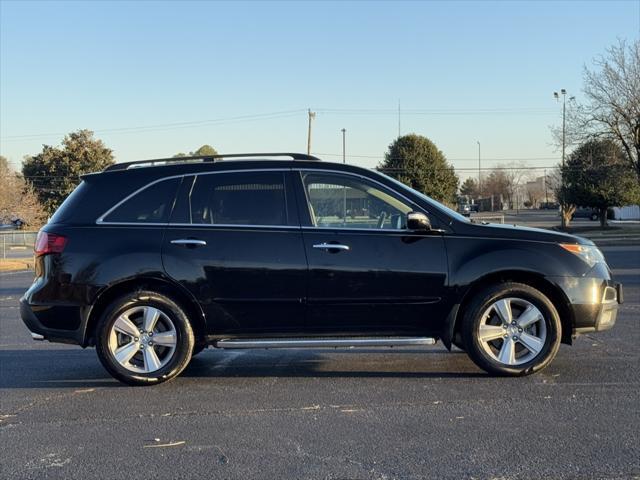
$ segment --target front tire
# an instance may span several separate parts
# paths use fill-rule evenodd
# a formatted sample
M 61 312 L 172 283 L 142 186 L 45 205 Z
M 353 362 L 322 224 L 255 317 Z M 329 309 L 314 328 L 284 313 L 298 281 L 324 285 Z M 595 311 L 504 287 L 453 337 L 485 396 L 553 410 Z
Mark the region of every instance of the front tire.
M 105 368 L 114 378 L 131 385 L 151 385 L 161 383 L 176 377 L 185 369 L 191 359 L 194 346 L 194 334 L 187 317 L 181 307 L 169 298 L 159 293 L 151 291 L 139 291 L 119 297 L 104 311 L 97 326 L 96 339 L 96 348 L 99 359 Z
M 510 282 L 488 287 L 475 297 L 466 309 L 462 321 L 462 331 L 464 347 L 469 356 L 479 367 L 492 374 L 511 376 L 529 375 L 546 367 L 556 356 L 561 340 L 561 324 L 557 310 L 548 298 L 536 288 L 520 283 Z

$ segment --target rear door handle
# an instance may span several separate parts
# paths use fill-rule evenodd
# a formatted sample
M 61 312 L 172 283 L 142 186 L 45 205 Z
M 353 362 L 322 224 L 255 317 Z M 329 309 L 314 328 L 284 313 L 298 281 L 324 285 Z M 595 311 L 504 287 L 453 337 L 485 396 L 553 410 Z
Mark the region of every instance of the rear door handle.
M 201 246 L 205 246 L 207 245 L 206 241 L 197 239 L 174 239 L 176 240 L 171 240 L 171 244 L 186 246 L 195 247 Z
M 317 244 L 313 245 L 313 248 L 327 250 L 336 250 L 349 251 L 350 247 L 347 245 L 340 244 L 326 243 L 320 243 L 322 244 Z

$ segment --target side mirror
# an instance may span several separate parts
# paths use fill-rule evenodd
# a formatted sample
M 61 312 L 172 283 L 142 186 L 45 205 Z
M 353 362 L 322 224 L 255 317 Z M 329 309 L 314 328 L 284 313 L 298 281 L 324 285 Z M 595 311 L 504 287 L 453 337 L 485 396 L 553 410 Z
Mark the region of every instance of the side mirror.
M 407 215 L 407 227 L 409 230 L 422 231 L 426 231 L 431 230 L 431 226 L 429 218 L 424 214 L 420 212 L 409 212 Z

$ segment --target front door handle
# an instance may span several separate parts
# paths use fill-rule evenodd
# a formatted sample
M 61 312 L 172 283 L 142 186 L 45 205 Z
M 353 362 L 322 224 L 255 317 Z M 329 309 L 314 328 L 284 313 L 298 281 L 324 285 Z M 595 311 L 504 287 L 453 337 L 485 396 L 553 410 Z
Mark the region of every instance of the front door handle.
M 313 248 L 327 250 L 334 250 L 349 251 L 350 247 L 347 245 L 340 244 L 326 243 L 320 243 L 322 244 L 317 244 L 313 245 Z
M 205 246 L 207 245 L 206 241 L 197 239 L 176 239 L 169 242 L 172 244 L 190 247 L 194 247 Z

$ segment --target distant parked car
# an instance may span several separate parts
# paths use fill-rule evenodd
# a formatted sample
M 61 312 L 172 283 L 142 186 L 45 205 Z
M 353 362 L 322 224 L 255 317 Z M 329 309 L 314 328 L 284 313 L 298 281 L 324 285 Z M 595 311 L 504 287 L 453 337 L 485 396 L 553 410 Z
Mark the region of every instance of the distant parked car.
M 14 217 L 15 218 L 12 218 L 11 223 L 15 229 L 20 229 L 27 225 L 27 223 L 22 219 L 18 217 Z
M 599 214 L 597 210 L 590 208 L 578 207 L 572 215 L 572 220 L 576 218 L 585 218 L 589 219 L 593 221 L 598 220 Z
M 479 212 L 479 205 L 477 204 L 471 204 L 470 207 L 470 211 L 475 213 Z
M 459 204 L 458 207 L 458 212 L 463 215 L 468 217 L 469 215 L 470 217 L 471 210 L 471 206 L 468 204 Z
M 558 210 L 560 205 L 556 202 L 541 202 L 539 206 L 539 209 L 544 210 Z

